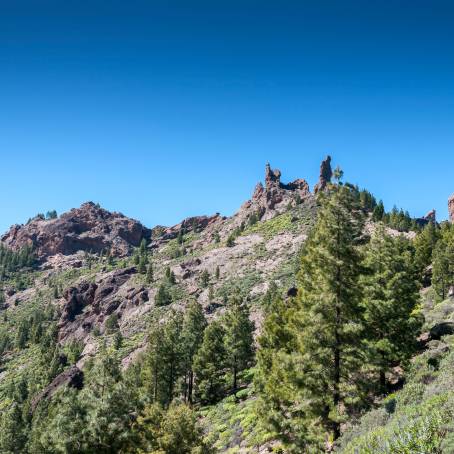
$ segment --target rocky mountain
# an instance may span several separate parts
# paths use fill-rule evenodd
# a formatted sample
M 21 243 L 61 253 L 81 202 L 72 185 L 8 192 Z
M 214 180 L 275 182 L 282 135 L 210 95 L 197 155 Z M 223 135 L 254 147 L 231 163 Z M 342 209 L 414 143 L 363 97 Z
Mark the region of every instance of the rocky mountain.
M 155 304 L 155 296 L 168 268 L 174 275 L 177 283 L 171 288 L 173 305 L 183 307 L 189 299 L 197 299 L 212 316 L 222 310 L 232 290 L 236 287 L 243 297 L 251 301 L 253 317 L 259 326 L 261 314 L 255 304 L 266 291 L 272 281 L 289 289 L 293 287 L 294 269 L 298 252 L 314 219 L 317 203 L 306 181 L 301 179 L 287 184 L 281 182 L 281 172 L 267 165 L 265 171 L 265 184 L 258 183 L 252 197 L 232 217 L 224 217 L 218 214 L 188 218 L 174 226 L 148 229 L 139 222 L 118 213 L 112 213 L 90 202 L 50 220 L 35 218 L 24 225 L 15 225 L 0 239 L 6 247 L 17 251 L 27 245 L 32 245 L 38 257 L 40 272 L 36 275 L 34 287 L 21 291 L 12 290 L 6 293 L 5 306 L 8 311 L 17 311 L 36 300 L 38 294 L 53 286 L 59 287 L 61 294 L 53 302 L 61 315 L 59 321 L 59 342 L 66 343 L 76 341 L 83 343 L 83 353 L 79 366 L 98 349 L 97 333 L 106 333 L 106 320 L 113 315 L 117 318 L 122 335 L 133 340 L 125 354 L 125 364 L 142 348 L 146 339 L 146 326 L 159 310 Z M 132 254 L 145 238 L 154 269 L 154 282 L 147 284 L 134 263 Z M 99 264 L 99 254 L 109 252 L 115 260 L 115 265 Z M 329 173 L 324 163 L 319 187 L 324 188 Z M 202 285 L 201 280 L 204 271 L 210 275 L 210 285 Z
M 18 334 L 19 320 L 32 320 L 37 314 L 50 313 L 56 322 L 56 341 L 66 353 L 77 349 L 76 359 L 68 364 L 69 352 L 56 360 L 63 370 L 37 392 L 31 402 L 31 412 L 44 400 L 49 399 L 63 386 L 82 388 L 86 364 L 100 352 L 104 345 L 115 343 L 115 336 L 121 336 L 120 356 L 125 371 L 145 349 L 150 328 L 166 318 L 170 308 L 181 311 L 193 300 L 198 301 L 210 322 L 224 313 L 227 301 L 232 295 L 239 296 L 247 305 L 258 333 L 263 321 L 263 297 L 271 287 L 279 288 L 285 298 L 296 294 L 295 276 L 299 266 L 299 253 L 316 218 L 318 209 L 317 194 L 326 189 L 332 178 L 331 156 L 321 162 L 319 180 L 312 191 L 304 178 L 285 184 L 280 171 L 266 164 L 264 181 L 257 184 L 251 198 L 232 216 L 213 215 L 190 217 L 173 226 L 148 228 L 120 213 L 110 212 L 91 202 L 53 219 L 34 218 L 24 225 L 15 225 L 1 237 L 0 242 L 7 250 L 19 252 L 26 246 L 31 246 L 37 259 L 35 268 L 26 270 L 25 276 L 7 275 L 4 281 L 0 312 L 4 321 L 0 329 Z M 0 398 L 17 378 L 17 369 L 33 367 L 35 359 L 31 348 L 16 353 L 6 350 L 0 366 Z M 374 230 L 372 210 L 366 199 L 371 195 L 364 191 L 364 209 L 369 218 L 367 233 Z M 436 212 L 431 210 L 424 218 L 416 220 L 416 225 L 436 224 Z M 218 406 L 208 418 L 212 421 L 224 417 L 224 407 Z M 159 294 L 165 286 L 168 302 L 163 306 L 159 301 Z M 454 223 L 454 196 L 449 199 L 450 216 Z M 399 235 L 399 231 L 389 228 L 392 235 Z M 414 232 L 406 236 L 414 239 Z M 358 189 L 358 201 L 362 197 Z
M 40 260 L 44 260 L 48 257 L 58 254 L 69 255 L 82 251 L 97 253 L 109 250 L 116 256 L 125 256 L 132 251 L 133 247 L 138 247 L 142 238 L 150 239 L 151 230 L 147 229 L 139 222 L 126 217 L 120 213 L 110 212 L 91 202 L 87 202 L 80 207 L 63 214 L 59 218 L 46 220 L 39 216 L 32 219 L 25 225 L 14 225 L 0 240 L 7 247 L 17 251 L 27 245 L 31 245 Z

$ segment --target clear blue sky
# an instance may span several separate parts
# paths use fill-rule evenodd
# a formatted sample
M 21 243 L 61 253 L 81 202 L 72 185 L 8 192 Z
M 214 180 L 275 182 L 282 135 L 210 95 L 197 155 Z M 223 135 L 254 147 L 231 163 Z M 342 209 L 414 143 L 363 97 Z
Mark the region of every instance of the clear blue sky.
M 435 207 L 443 219 L 447 216 L 446 200 L 454 190 L 454 5 L 453 1 L 334 1 L 168 0 L 91 1 L 0 0 L 0 231 L 39 212 L 56 208 L 60 213 L 89 199 L 139 219 L 147 225 L 175 223 L 188 215 L 234 212 L 250 195 L 256 182 L 262 178 L 266 161 L 282 169 L 284 181 L 302 177 L 315 184 L 320 160 L 329 152 L 343 168 L 347 179 L 371 190 L 390 208 L 395 203 L 418 216 Z

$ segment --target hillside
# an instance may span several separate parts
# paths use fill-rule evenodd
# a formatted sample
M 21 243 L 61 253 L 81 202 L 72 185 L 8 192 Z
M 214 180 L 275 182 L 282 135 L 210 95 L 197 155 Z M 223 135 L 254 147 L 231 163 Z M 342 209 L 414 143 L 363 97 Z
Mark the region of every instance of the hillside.
M 58 216 L 36 216 L 23 225 L 15 225 L 1 237 L 0 326 L 0 409 L 2 413 L 0 444 L 4 452 L 260 452 L 281 448 L 275 433 L 256 421 L 255 349 L 264 324 L 281 300 L 292 306 L 301 284 L 301 259 L 306 241 L 317 224 L 317 214 L 332 185 L 331 157 L 321 163 L 320 178 L 312 193 L 305 179 L 283 184 L 280 171 L 266 166 L 264 184 L 258 183 L 251 198 L 231 218 L 217 214 L 189 218 L 174 226 L 148 228 L 120 213 L 112 213 L 91 202 Z M 441 303 L 428 283 L 423 293 L 425 303 L 419 313 L 425 317 L 424 329 L 409 334 L 415 341 L 422 331 L 431 333 L 413 354 L 412 368 L 394 369 L 392 380 L 397 392 L 384 400 L 377 396 L 342 426 L 343 435 L 338 444 L 327 444 L 329 450 L 339 446 L 340 452 L 422 452 L 385 447 L 363 448 L 386 434 L 392 434 L 415 414 L 430 412 L 437 437 L 444 440 L 436 446 L 452 446 L 447 435 L 451 429 L 439 429 L 440 421 L 452 416 L 450 406 L 439 409 L 439 403 L 453 400 L 449 386 L 451 339 L 434 334 L 434 327 L 452 320 L 452 288 Z M 405 239 L 408 249 L 429 228 L 439 228 L 434 213 L 416 221 L 402 211 L 385 212 L 370 193 L 346 184 L 365 221 L 360 244 L 365 244 L 384 221 L 388 236 Z M 180 436 L 194 444 L 182 449 L 181 440 L 167 441 L 172 425 L 193 427 L 194 434 Z M 190 314 L 208 321 L 189 335 Z M 214 350 L 221 330 L 227 332 L 225 352 Z M 229 345 L 245 357 L 236 364 L 229 363 Z M 158 386 L 158 368 L 167 371 L 169 363 L 171 378 L 163 377 L 163 390 Z M 210 361 L 218 355 L 227 362 L 220 372 Z M 152 354 L 166 343 L 167 336 L 174 341 L 157 356 Z M 421 398 L 408 410 L 409 400 L 416 391 Z M 189 403 L 195 413 L 185 413 L 188 406 L 174 407 L 175 403 Z M 449 199 L 450 213 L 454 222 L 454 199 Z M 197 348 L 189 355 L 188 338 Z M 248 345 L 237 346 L 243 333 Z M 86 428 L 91 424 L 99 430 L 95 435 Z M 98 396 L 99 385 L 106 389 L 106 395 Z M 149 420 L 160 421 L 151 431 Z M 90 404 L 100 398 L 103 407 Z M 85 414 L 79 427 L 77 414 Z M 426 452 L 451 452 L 447 448 Z M 77 431 L 84 440 L 78 446 Z M 440 413 L 432 416 L 434 405 Z M 150 405 L 159 403 L 159 410 Z M 199 451 L 190 451 L 197 444 Z

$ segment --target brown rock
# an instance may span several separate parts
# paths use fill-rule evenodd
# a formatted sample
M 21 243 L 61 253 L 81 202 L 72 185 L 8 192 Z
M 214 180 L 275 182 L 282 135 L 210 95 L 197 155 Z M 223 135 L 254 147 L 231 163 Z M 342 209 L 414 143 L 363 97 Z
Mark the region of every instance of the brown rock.
M 435 224 L 436 224 L 436 210 L 434 209 L 430 211 L 423 217 L 422 218 L 418 218 L 415 220 L 417 224 L 421 227 L 423 227 L 430 223 Z
M 120 306 L 125 299 L 128 302 L 132 305 L 139 305 L 140 303 L 148 301 L 148 291 L 143 287 L 138 290 L 129 292 L 124 296 L 118 294 L 119 290 L 131 277 L 136 271 L 135 267 L 113 271 L 96 283 L 81 282 L 78 286 L 71 287 L 63 293 L 64 303 L 59 323 L 59 341 L 64 340 L 70 336 L 74 336 L 79 339 L 83 339 L 94 326 L 101 325 L 104 320 L 115 311 L 121 316 L 121 310 Z
M 72 366 L 72 367 L 60 374 L 40 393 L 35 397 L 33 399 L 31 403 L 31 411 L 34 412 L 39 403 L 43 400 L 51 398 L 62 386 L 67 386 L 78 389 L 82 389 L 83 385 L 83 372 L 76 366 Z
M 293 204 L 298 200 L 304 200 L 311 196 L 308 183 L 303 179 L 299 179 L 287 184 L 281 183 L 281 171 L 277 169 L 273 170 L 268 163 L 265 169 L 265 187 L 261 182 L 256 185 L 252 198 L 243 205 L 239 213 L 240 219 L 245 220 L 253 214 L 258 215 L 260 219 L 268 219 L 286 210 L 289 204 Z
M 77 287 L 71 287 L 65 290 L 62 297 L 67 301 L 63 309 L 60 321 L 63 324 L 73 321 L 77 315 L 81 313 L 85 306 L 92 304 L 94 300 L 96 289 L 97 291 L 97 285 L 93 283 L 83 282 Z
M 315 185 L 314 190 L 315 194 L 326 189 L 327 186 L 331 181 L 333 174 L 331 166 L 331 156 L 328 155 L 325 160 L 322 161 L 320 168 L 320 173 L 319 182 Z
M 123 256 L 129 253 L 133 246 L 137 247 L 143 238 L 150 238 L 151 231 L 138 222 L 119 213 L 106 211 L 92 202 L 86 202 L 78 209 L 73 209 L 56 219 L 46 220 L 37 217 L 24 225 L 15 225 L 1 238 L 1 242 L 14 250 L 18 250 L 26 245 L 33 245 L 39 260 L 56 254 L 71 255 L 81 250 L 98 253 L 108 248 L 114 256 Z
M 452 223 L 454 223 L 454 194 L 449 198 L 448 203 L 449 218 Z
M 162 226 L 158 226 L 153 229 L 153 239 L 150 244 L 150 248 L 154 249 L 171 240 L 177 238 L 181 230 L 184 234 L 193 233 L 199 233 L 209 228 L 211 228 L 225 219 L 218 213 L 211 216 L 196 216 L 187 218 L 177 225 L 167 228 Z

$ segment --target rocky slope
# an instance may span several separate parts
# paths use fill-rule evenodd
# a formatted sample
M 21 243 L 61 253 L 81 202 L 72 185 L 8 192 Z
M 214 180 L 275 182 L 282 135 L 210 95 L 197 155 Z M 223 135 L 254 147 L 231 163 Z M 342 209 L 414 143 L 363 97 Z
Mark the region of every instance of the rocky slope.
M 315 217 L 316 202 L 307 182 L 300 179 L 287 184 L 281 182 L 281 172 L 266 165 L 264 184 L 258 184 L 251 198 L 231 218 L 218 215 L 187 218 L 175 226 L 149 229 L 138 222 L 118 213 L 111 213 L 90 202 L 50 220 L 36 218 L 23 225 L 15 225 L 0 239 L 4 246 L 17 251 L 27 245 L 32 245 L 39 260 L 39 267 L 33 276 L 33 283 L 23 290 L 12 284 L 6 284 L 4 309 L 11 319 L 35 307 L 54 306 L 59 314 L 58 339 L 62 345 L 81 344 L 82 355 L 76 366 L 81 370 L 86 360 L 97 352 L 101 338 L 109 338 L 108 320 L 113 316 L 126 343 L 122 351 L 125 366 L 143 349 L 149 324 L 165 315 L 165 308 L 156 307 L 155 296 L 167 269 L 171 269 L 177 281 L 170 289 L 174 308 L 183 308 L 193 297 L 202 303 L 208 315 L 213 317 L 222 312 L 228 297 L 234 292 L 249 300 L 256 325 L 260 326 L 261 316 L 258 303 L 272 281 L 285 288 L 292 288 L 298 252 Z M 154 281 L 147 284 L 144 274 L 139 273 L 132 255 L 143 239 L 147 241 L 148 255 L 153 265 Z M 47 396 L 60 383 L 67 383 L 72 376 L 79 376 L 74 368 L 71 377 L 58 377 L 42 395 Z M 330 174 L 324 163 L 319 188 L 323 188 Z M 202 283 L 203 272 L 209 272 L 209 284 Z M 112 258 L 110 262 L 105 258 L 108 251 Z M 2 375 L 7 378 L 8 368 Z
M 51 220 L 36 218 L 23 225 L 15 225 L 1 237 L 1 244 L 18 251 L 26 245 L 32 245 L 39 260 L 39 270 L 34 277 L 34 284 L 22 291 L 6 285 L 4 308 L 9 311 L 18 311 L 42 298 L 44 292 L 52 293 L 55 288 L 60 288 L 59 296 L 50 298 L 60 314 L 59 338 L 62 343 L 74 341 L 83 342 L 85 357 L 97 351 L 97 335 L 106 333 L 106 320 L 114 314 L 123 337 L 131 340 L 125 352 L 125 363 L 143 347 L 147 324 L 162 311 L 155 304 L 155 296 L 168 267 L 176 277 L 176 284 L 171 288 L 173 307 L 183 307 L 191 297 L 197 299 L 211 316 L 222 311 L 227 297 L 235 291 L 250 302 L 254 319 L 259 326 L 261 315 L 257 303 L 272 281 L 291 291 L 298 253 L 315 218 L 316 206 L 315 192 L 324 190 L 332 177 L 331 160 L 329 156 L 321 163 L 319 180 L 312 193 L 307 182 L 301 178 L 288 184 L 281 181 L 281 172 L 266 164 L 264 184 L 258 183 L 251 198 L 232 217 L 224 217 L 218 214 L 188 218 L 174 226 L 148 229 L 139 222 L 118 213 L 112 213 L 91 202 Z M 150 259 L 154 269 L 153 283 L 146 283 L 144 275 L 139 273 L 131 255 L 143 239 L 147 241 Z M 109 251 L 114 260 L 110 264 L 100 258 L 100 254 Z M 435 213 L 431 212 L 424 218 L 424 222 L 435 222 Z M 209 273 L 208 285 L 202 283 L 201 278 L 204 271 Z M 449 204 L 451 216 L 454 216 L 454 198 L 450 198 Z

